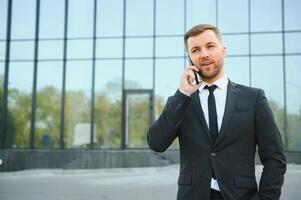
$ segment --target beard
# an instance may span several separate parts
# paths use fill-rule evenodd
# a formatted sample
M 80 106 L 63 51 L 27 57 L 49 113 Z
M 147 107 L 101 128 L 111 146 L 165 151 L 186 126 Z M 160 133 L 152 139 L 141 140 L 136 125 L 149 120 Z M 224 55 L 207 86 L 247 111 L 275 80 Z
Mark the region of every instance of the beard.
M 223 65 L 223 63 L 217 63 L 219 64 L 213 63 L 214 67 L 212 69 L 208 70 L 207 70 L 202 67 L 200 67 L 198 73 L 202 79 L 207 80 L 215 79 L 220 73 L 222 69 Z

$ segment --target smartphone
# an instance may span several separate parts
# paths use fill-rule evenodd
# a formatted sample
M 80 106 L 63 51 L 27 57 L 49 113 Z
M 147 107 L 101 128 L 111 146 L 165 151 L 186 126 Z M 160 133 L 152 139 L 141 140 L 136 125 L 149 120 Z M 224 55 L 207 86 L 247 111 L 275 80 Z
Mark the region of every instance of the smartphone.
M 196 71 L 194 70 L 193 70 L 195 77 L 196 84 L 199 84 L 200 83 L 199 76 L 198 76 Z M 189 63 L 189 64 L 194 66 L 194 65 L 191 60 L 189 56 L 188 55 Z

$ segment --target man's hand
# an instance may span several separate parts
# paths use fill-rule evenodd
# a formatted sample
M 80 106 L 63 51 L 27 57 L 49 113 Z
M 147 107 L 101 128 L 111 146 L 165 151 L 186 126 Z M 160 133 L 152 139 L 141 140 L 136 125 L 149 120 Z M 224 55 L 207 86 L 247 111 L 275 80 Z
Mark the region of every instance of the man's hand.
M 195 70 L 197 72 L 200 70 L 195 66 L 187 66 L 187 67 L 181 76 L 180 81 L 180 90 L 186 94 L 190 96 L 201 86 L 202 83 L 201 80 L 199 84 L 196 84 L 195 77 L 193 70 Z

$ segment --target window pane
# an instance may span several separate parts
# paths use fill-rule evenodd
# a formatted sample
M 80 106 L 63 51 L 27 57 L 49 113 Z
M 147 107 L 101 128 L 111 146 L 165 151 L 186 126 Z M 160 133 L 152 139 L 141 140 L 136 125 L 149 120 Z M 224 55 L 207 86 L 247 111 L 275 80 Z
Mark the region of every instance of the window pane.
M 248 6 L 248 0 L 229 0 L 225 1 L 219 1 L 218 10 L 218 17 L 219 27 L 223 33 L 229 32 L 233 33 L 234 32 L 248 32 L 249 30 L 249 26 L 248 11 L 249 13 Z M 235 5 L 235 13 L 233 10 L 233 5 Z
M 145 1 L 137 0 L 127 0 L 126 3 L 127 3 L 126 8 L 126 35 L 129 36 L 148 35 L 152 35 L 153 33 L 153 0 L 143 0 Z
M 122 108 L 122 60 L 101 60 L 96 62 L 95 88 L 95 123 L 96 127 L 95 131 L 97 140 L 95 141 L 96 143 L 95 147 L 102 148 L 120 148 L 121 144 L 121 130 Z
M 284 10 L 285 16 L 285 29 L 288 30 L 300 30 L 301 28 L 301 24 L 299 19 L 301 18 L 301 12 L 300 14 L 301 6 L 301 1 L 299 0 L 285 0 L 284 3 L 285 12 Z
M 128 57 L 153 57 L 153 38 L 127 38 L 126 41 L 126 49 L 125 56 Z
M 183 57 L 185 53 L 185 49 L 183 39 L 183 37 L 159 37 L 161 38 L 156 38 L 156 57 L 168 57 L 173 56 L 171 57 L 179 56 Z
M 6 37 L 6 33 L 7 17 L 7 8 L 8 8 L 7 4 L 7 0 L 1 0 L 0 3 L 0 28 L 1 26 L 0 31 L 0 39 L 5 39 Z
M 3 100 L 3 91 L 4 79 L 4 75 L 5 71 L 4 73 L 5 69 L 4 71 L 5 66 L 3 65 L 5 65 L 4 62 L 0 62 L 0 106 L 1 112 L 0 110 L 1 115 L 0 119 L 2 122 L 3 116 L 2 118 L 3 114 L 2 116 Z M 0 137 L 3 138 L 3 132 L 0 132 Z M 1 129 L 3 128 L 1 127 L 0 127 Z
M 246 34 L 242 34 L 244 35 L 224 35 L 223 37 L 224 45 L 226 46 L 227 50 L 227 55 L 248 55 L 249 53 L 249 36 Z
M 251 31 L 278 31 L 282 30 L 282 11 L 281 0 L 252 0 L 251 3 Z
M 68 46 L 67 51 L 67 58 L 70 59 L 90 58 L 92 58 L 93 42 L 92 40 L 69 40 L 67 43 Z
M 64 34 L 64 21 L 65 13 L 64 15 L 65 7 L 65 1 L 57 0 L 42 0 L 44 1 L 40 1 L 40 12 L 39 37 L 42 38 L 63 38 Z
M 290 70 L 286 70 L 287 82 L 286 81 L 287 101 L 287 110 L 288 130 L 288 151 L 301 151 L 301 109 L 301 75 L 300 77 L 301 71 L 301 56 L 286 56 L 286 68 Z
M 249 85 L 250 81 L 249 80 L 250 77 L 249 72 L 249 57 L 226 57 L 224 65 L 226 73 L 231 81 L 241 84 L 245 85 Z
M 62 40 L 54 41 L 46 41 L 40 40 L 39 43 L 39 53 L 38 55 L 39 59 L 62 59 L 63 57 L 63 42 Z
M 181 34 L 182 35 L 184 31 L 184 1 L 182 0 L 166 0 L 164 1 L 156 1 L 156 34 L 161 35 Z
M 99 58 L 122 58 L 123 51 L 122 44 L 123 46 L 122 39 L 98 39 L 96 42 L 96 57 Z
M 122 36 L 123 34 L 123 0 L 111 0 L 109 1 L 98 1 L 97 4 L 97 36 Z
M 60 118 L 61 98 L 62 76 L 62 62 L 39 62 L 38 65 L 37 93 L 36 110 L 35 133 L 35 148 L 59 148 L 60 142 Z
M 4 80 L 5 67 L 5 63 L 4 62 L 0 62 L 0 96 L 1 94 L 0 99 L 0 106 L 2 107 L 3 88 Z
M 125 63 L 125 88 L 128 89 L 151 89 L 153 85 L 153 63 L 151 59 L 144 59 L 142 60 L 126 60 Z
M 8 98 L 8 110 L 7 125 L 6 144 L 7 148 L 28 148 L 29 146 L 30 133 L 31 113 L 31 103 L 32 99 L 31 92 L 32 94 L 33 72 L 33 62 L 11 62 L 10 65 L 9 75 Z
M 26 60 L 33 60 L 34 54 L 34 42 L 30 41 L 11 41 L 10 54 L 10 59 L 13 60 L 25 59 Z
M 11 33 L 11 37 L 12 39 L 19 38 L 30 38 L 30 39 L 35 37 L 35 25 L 36 5 L 36 1 L 34 0 L 26 0 L 28 1 L 20 0 L 14 0 L 12 3 L 12 16 Z
M 264 89 L 265 93 L 275 117 L 276 122 L 280 131 L 283 136 L 284 133 L 284 122 L 283 118 L 284 114 L 283 111 L 284 107 L 284 103 L 283 68 L 283 60 L 282 56 L 269 56 L 265 57 L 251 57 L 252 71 L 252 86 Z M 266 78 L 271 77 L 271 73 L 273 78 Z M 282 136 L 283 140 L 286 137 Z
M 0 41 L 0 61 L 4 61 L 5 60 L 6 46 L 6 42 L 4 42 Z
M 91 93 L 92 71 L 92 62 L 88 61 L 67 61 L 66 80 L 66 89 L 65 112 L 65 119 L 64 140 L 66 148 L 87 148 L 90 143 L 90 138 L 91 122 L 90 118 L 91 114 L 90 109 L 91 111 Z
M 155 118 L 158 118 L 166 102 L 168 97 L 173 95 L 179 87 L 180 81 L 180 77 L 184 69 L 183 62 L 184 64 L 184 59 L 156 59 L 155 82 L 155 99 L 156 103 L 155 112 Z
M 300 47 L 301 41 L 301 32 L 299 33 L 286 33 L 285 36 L 285 49 L 286 53 L 301 53 L 301 45 Z
M 93 6 L 94 6 L 93 0 L 72 0 L 74 1 L 69 1 L 68 20 L 68 36 L 69 38 L 80 37 L 92 37 L 93 33 L 93 16 L 94 10 Z
M 282 54 L 283 49 L 282 48 L 282 35 L 277 33 L 278 34 L 252 34 L 251 37 L 251 43 L 252 41 L 251 48 L 251 53 L 254 54 Z
M 187 17 L 186 28 L 187 30 L 194 26 L 198 24 L 211 24 L 215 25 L 216 23 L 216 1 L 208 0 L 201 0 L 203 1 L 197 0 L 188 0 L 190 1 L 186 1 L 186 13 Z

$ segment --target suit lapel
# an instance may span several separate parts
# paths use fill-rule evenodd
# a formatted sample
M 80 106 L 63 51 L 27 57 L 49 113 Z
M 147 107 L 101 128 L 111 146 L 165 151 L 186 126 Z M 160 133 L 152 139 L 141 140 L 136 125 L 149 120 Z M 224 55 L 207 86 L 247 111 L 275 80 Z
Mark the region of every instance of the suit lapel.
M 199 95 L 199 90 L 197 90 L 192 96 L 192 101 L 193 109 L 198 118 L 199 119 L 204 130 L 208 136 L 211 142 L 212 142 L 211 135 L 210 137 L 209 129 L 206 122 L 203 111 L 201 105 Z
M 237 85 L 229 80 L 227 88 L 227 93 L 225 109 L 222 123 L 218 136 L 216 143 L 217 143 L 221 140 L 224 135 L 224 131 L 225 131 L 228 125 L 232 115 L 237 99 L 238 95 L 239 91 L 238 93 Z

